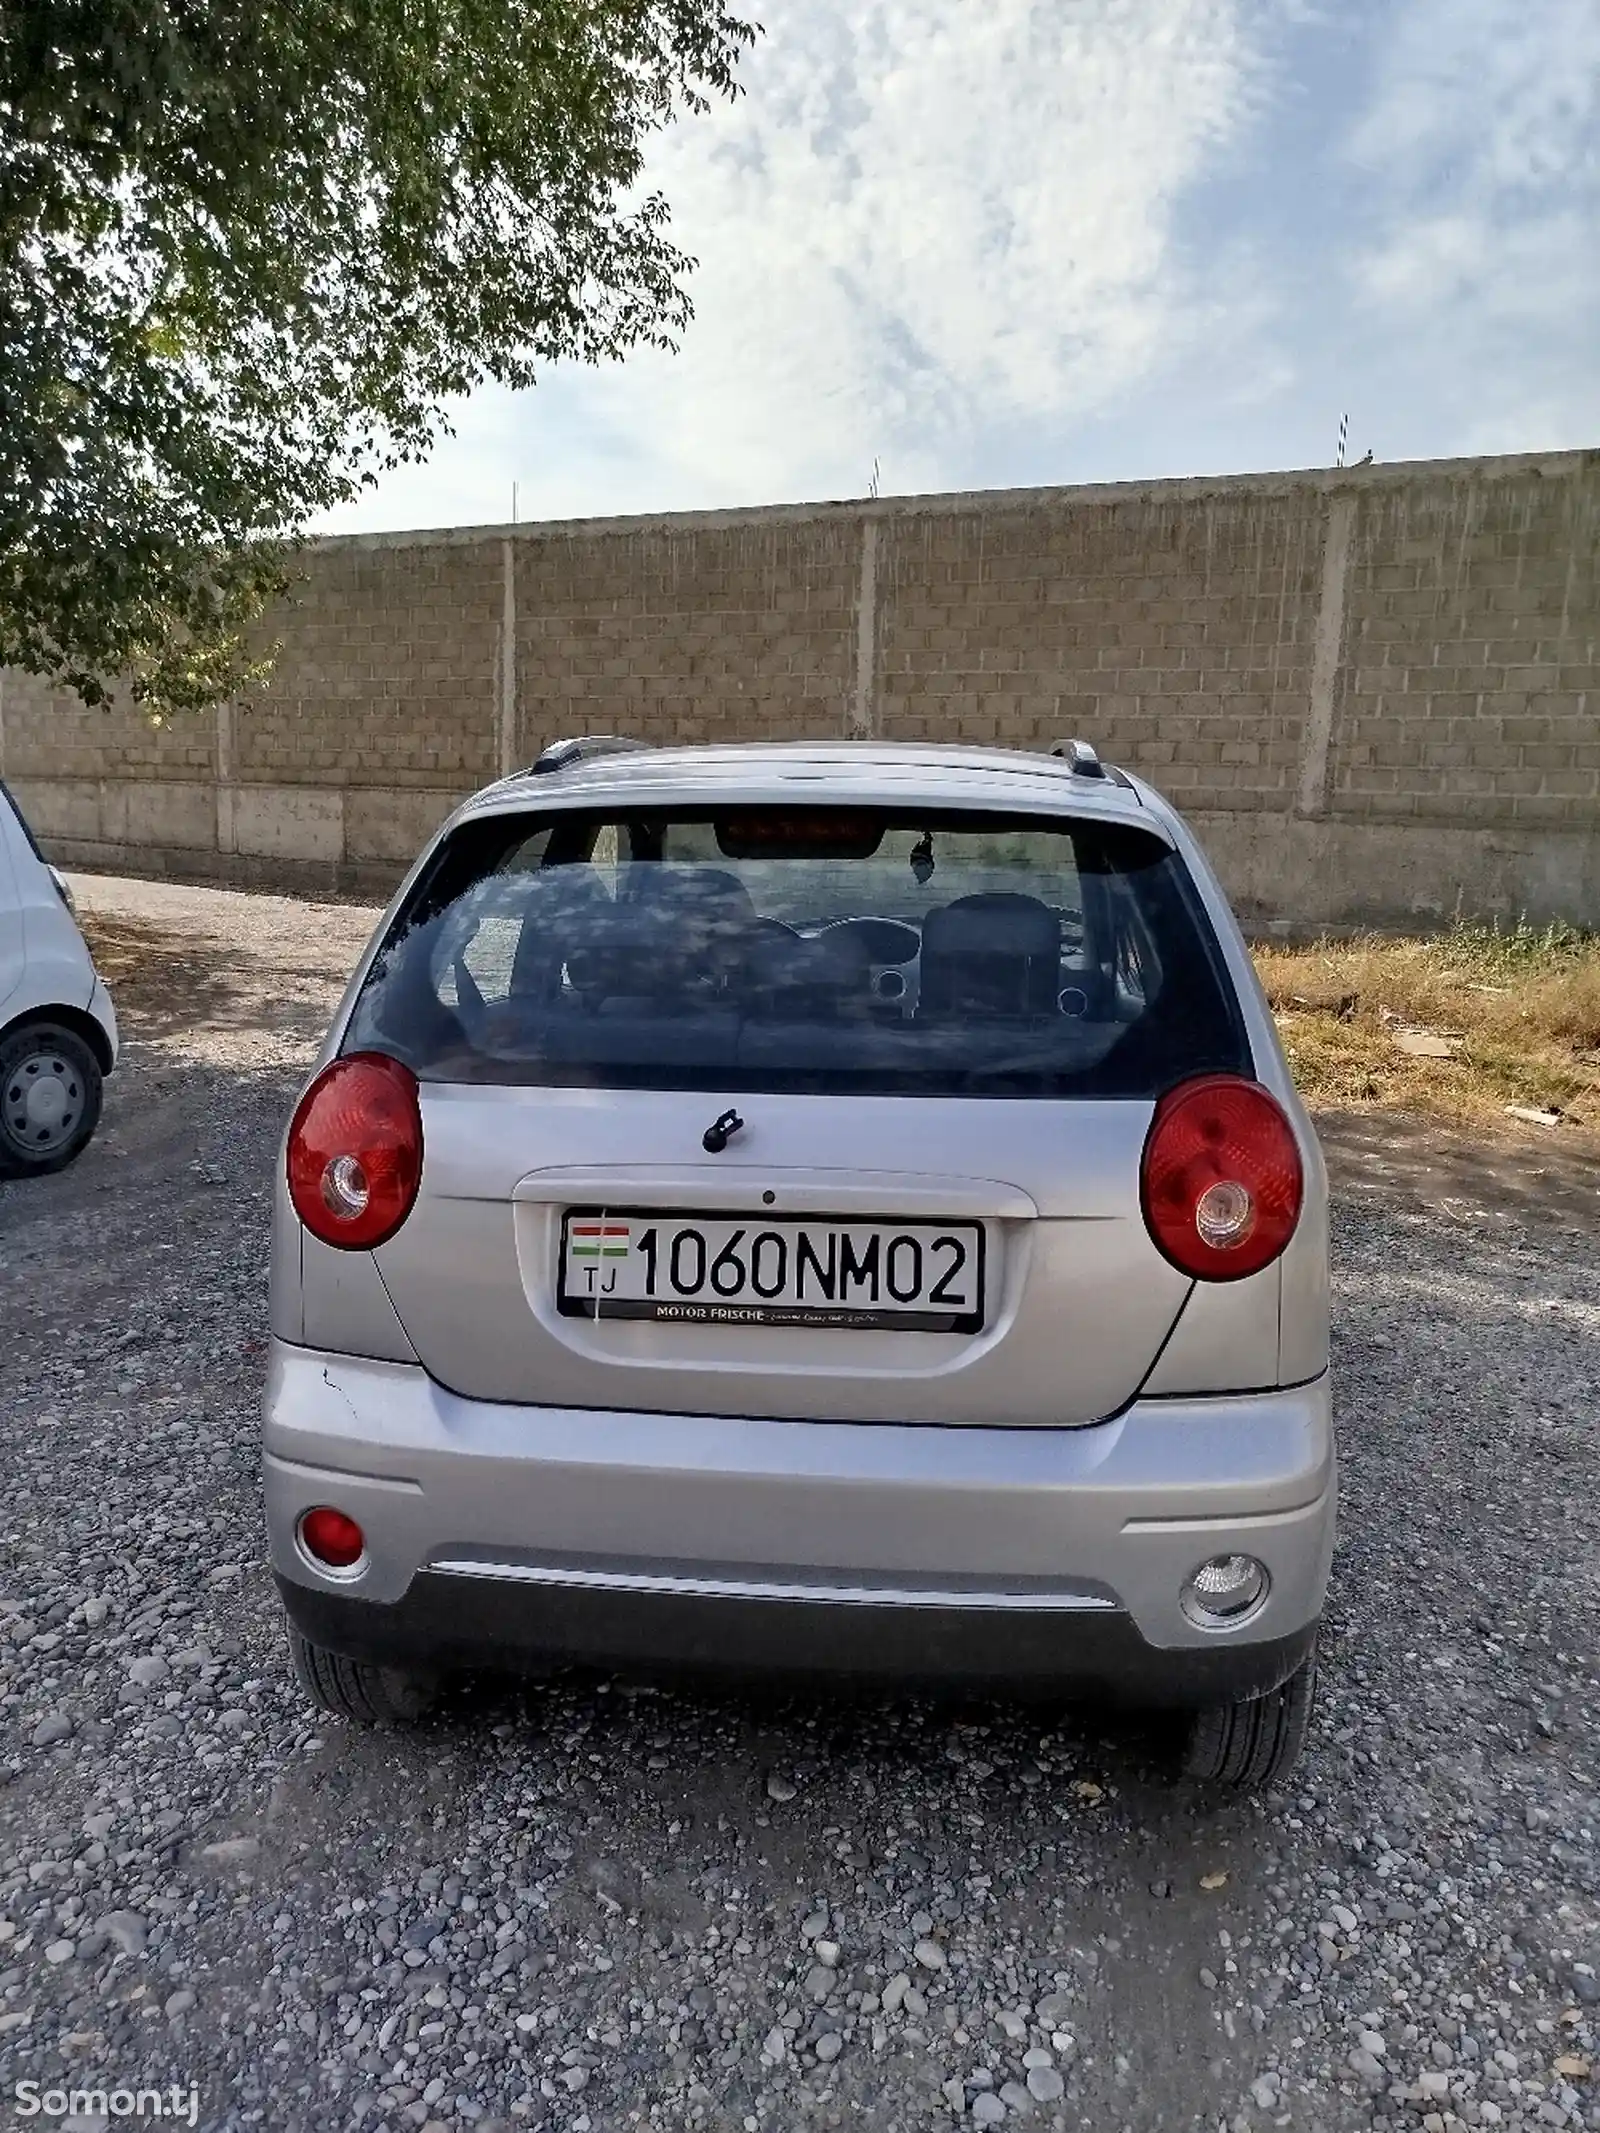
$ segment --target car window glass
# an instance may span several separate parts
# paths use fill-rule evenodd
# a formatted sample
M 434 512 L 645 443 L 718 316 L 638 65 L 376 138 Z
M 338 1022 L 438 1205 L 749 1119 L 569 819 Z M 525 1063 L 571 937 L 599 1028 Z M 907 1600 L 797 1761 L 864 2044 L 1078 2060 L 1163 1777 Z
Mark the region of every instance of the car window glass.
M 1187 1073 L 1245 1066 L 1238 1012 L 1212 935 L 1182 861 L 1155 835 L 1127 824 L 973 811 L 814 807 L 683 809 L 617 817 L 599 810 L 477 820 L 446 839 L 378 954 L 353 1019 L 346 1047 L 392 1050 L 424 1078 L 559 1084 L 1032 1095 L 1151 1093 Z

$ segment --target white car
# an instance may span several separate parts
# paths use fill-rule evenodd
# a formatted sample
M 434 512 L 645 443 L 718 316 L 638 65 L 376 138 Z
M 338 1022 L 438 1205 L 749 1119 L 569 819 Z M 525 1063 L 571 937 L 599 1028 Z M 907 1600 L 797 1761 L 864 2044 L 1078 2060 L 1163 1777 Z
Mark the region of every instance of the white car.
M 69 1164 L 90 1140 L 100 1116 L 103 1077 L 113 1069 L 119 1049 L 113 1004 L 77 925 L 66 880 L 43 857 L 12 795 L 0 780 L 0 1179 L 42 1175 Z

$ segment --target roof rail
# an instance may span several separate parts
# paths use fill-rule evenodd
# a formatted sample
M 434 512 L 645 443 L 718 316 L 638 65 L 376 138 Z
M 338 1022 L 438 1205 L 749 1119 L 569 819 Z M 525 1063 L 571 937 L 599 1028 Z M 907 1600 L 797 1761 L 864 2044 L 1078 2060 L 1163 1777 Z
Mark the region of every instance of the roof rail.
M 1096 779 L 1105 779 L 1107 772 L 1093 746 L 1080 738 L 1056 742 L 1049 751 L 1053 756 L 1066 760 L 1072 775 Z
M 651 743 L 632 737 L 609 735 L 581 735 L 562 739 L 546 745 L 532 766 L 522 774 L 536 776 L 558 773 L 591 759 L 616 754 L 649 750 Z

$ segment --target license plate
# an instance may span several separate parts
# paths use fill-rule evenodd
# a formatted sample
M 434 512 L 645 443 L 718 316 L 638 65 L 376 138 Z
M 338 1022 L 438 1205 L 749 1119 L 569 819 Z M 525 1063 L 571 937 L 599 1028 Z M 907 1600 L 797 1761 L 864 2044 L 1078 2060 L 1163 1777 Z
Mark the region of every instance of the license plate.
M 686 1214 L 680 1212 L 569 1210 L 564 1217 L 557 1303 L 564 1315 L 701 1324 L 814 1326 L 820 1328 L 979 1332 L 983 1323 L 984 1234 L 981 1225 Z

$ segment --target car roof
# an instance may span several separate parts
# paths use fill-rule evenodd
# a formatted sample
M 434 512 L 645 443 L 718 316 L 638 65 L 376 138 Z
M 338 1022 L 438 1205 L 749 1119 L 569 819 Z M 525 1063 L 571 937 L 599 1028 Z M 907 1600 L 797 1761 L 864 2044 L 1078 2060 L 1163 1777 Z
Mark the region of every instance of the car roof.
M 1167 830 L 1166 811 L 1137 780 L 1076 774 L 1065 759 L 1041 752 L 926 743 L 797 741 L 632 749 L 584 757 L 546 776 L 520 773 L 489 786 L 466 803 L 454 819 L 517 810 L 606 802 L 695 805 L 728 800 L 794 802 L 821 785 L 828 799 L 892 805 L 913 798 L 930 804 L 1057 812 L 1141 822 L 1146 827 Z

